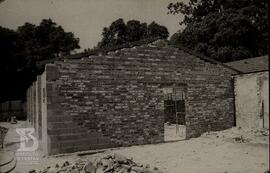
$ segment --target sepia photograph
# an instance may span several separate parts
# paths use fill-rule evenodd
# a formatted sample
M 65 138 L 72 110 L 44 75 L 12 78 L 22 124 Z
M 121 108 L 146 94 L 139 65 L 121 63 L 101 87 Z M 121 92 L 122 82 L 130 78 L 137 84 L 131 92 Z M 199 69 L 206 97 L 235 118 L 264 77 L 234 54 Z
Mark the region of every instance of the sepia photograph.
M 0 0 L 0 145 L 0 173 L 227 173 L 270 173 L 269 162 L 269 10 L 268 0 L 40 0 Z

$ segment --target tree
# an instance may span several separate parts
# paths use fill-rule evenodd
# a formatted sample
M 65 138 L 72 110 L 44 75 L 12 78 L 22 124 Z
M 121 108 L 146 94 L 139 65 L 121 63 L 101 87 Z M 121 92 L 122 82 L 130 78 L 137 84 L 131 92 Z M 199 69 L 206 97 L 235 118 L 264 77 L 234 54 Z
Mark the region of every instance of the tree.
M 71 51 L 75 49 L 80 48 L 79 44 L 79 39 L 74 37 L 74 34 L 70 32 L 65 32 L 63 28 L 59 26 L 54 22 L 50 19 L 43 19 L 38 27 L 32 24 L 26 23 L 23 26 L 19 27 L 17 31 L 21 37 L 21 41 L 25 42 L 25 47 L 27 55 L 31 57 L 35 58 L 35 60 L 41 60 L 53 58 L 60 56 L 62 54 L 67 55 L 65 54 L 70 54 Z
M 147 38 L 147 25 L 146 23 L 142 23 L 142 25 L 139 21 L 135 20 L 131 20 L 127 22 L 126 26 L 127 30 L 126 34 L 125 38 L 126 36 L 126 41 L 130 42 L 135 41 L 136 41 Z
M 112 47 L 114 46 L 132 42 L 141 40 L 149 38 L 159 37 L 164 39 L 168 38 L 169 33 L 166 27 L 153 22 L 149 25 L 145 23 L 140 23 L 140 21 L 134 20 L 130 20 L 126 24 L 122 18 L 116 20 L 108 27 L 103 28 L 102 37 L 102 38 L 101 42 L 99 42 L 97 47 L 101 48 L 108 47 Z
M 12 66 L 16 61 L 16 54 L 13 52 L 17 52 L 19 48 L 17 44 L 18 42 L 18 34 L 14 31 L 0 26 L 0 49 L 2 56 L 1 54 L 0 65 L 0 70 L 10 70 L 16 68 Z
M 171 44 L 179 44 L 220 61 L 224 62 L 258 56 L 267 54 L 268 33 L 267 10 L 267 5 L 266 1 L 260 0 L 248 0 L 244 1 L 240 0 L 191 0 L 187 5 L 182 2 L 172 3 L 168 4 L 169 13 L 176 14 L 180 14 L 184 15 L 184 19 L 179 23 L 182 25 L 186 25 L 186 28 L 182 31 L 175 34 L 171 37 Z
M 2 55 L 0 61 L 0 76 L 2 83 L 2 87 L 4 88 L 0 94 L 0 100 L 13 99 L 21 99 L 25 97 L 25 93 L 27 88 L 32 82 L 38 74 L 42 71 L 44 67 L 40 67 L 36 65 L 38 62 L 58 57 L 62 55 L 70 54 L 72 50 L 79 48 L 79 39 L 74 37 L 74 34 L 70 32 L 65 32 L 63 28 L 59 26 L 54 22 L 50 19 L 43 19 L 39 25 L 29 24 L 31 23 L 26 23 L 18 28 L 16 31 L 6 28 L 0 27 L 0 48 Z
M 126 38 L 125 39 L 126 31 L 126 26 L 122 18 L 119 19 L 113 22 L 112 23 L 107 29 L 107 27 L 103 28 L 102 36 L 103 36 L 102 40 L 99 44 L 99 47 L 103 47 L 105 46 L 109 47 L 110 46 L 122 44 L 124 43 Z
M 165 26 L 161 26 L 154 22 L 152 22 L 148 27 L 148 35 L 151 37 L 160 37 L 164 39 L 166 39 L 169 35 L 167 28 Z
M 12 30 L 6 28 L 0 27 L 0 49 L 1 53 L 0 64 L 0 74 L 1 84 L 0 97 L 0 101 L 4 98 L 8 98 L 6 97 L 12 98 L 16 95 L 22 96 L 21 95 L 20 93 L 22 88 L 20 86 L 22 78 L 23 77 L 19 74 L 17 70 L 23 66 L 24 62 L 24 60 L 21 55 L 21 47 L 19 43 L 19 37 L 18 33 Z

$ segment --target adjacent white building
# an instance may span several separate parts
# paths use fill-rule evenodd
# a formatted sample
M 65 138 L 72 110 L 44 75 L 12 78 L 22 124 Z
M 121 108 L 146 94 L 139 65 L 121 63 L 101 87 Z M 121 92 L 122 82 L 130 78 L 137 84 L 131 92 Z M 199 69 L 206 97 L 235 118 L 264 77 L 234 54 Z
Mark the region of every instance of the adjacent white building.
M 226 64 L 242 72 L 242 74 L 234 75 L 234 84 L 235 102 L 235 106 L 236 126 L 244 128 L 253 128 L 251 129 L 260 128 L 265 128 L 269 129 L 269 75 L 268 56 L 259 57 L 253 58 L 227 63 Z

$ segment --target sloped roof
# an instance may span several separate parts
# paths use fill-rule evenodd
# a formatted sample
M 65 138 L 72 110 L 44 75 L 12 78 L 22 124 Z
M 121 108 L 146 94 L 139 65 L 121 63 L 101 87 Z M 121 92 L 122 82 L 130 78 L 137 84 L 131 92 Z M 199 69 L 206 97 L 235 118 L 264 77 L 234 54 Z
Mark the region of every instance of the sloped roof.
M 269 59 L 268 55 L 263 56 L 259 57 L 258 57 L 246 59 L 242 60 L 234 61 L 226 63 L 225 64 L 244 73 L 250 73 L 254 72 L 265 71 L 269 70 L 269 67 L 268 63 Z

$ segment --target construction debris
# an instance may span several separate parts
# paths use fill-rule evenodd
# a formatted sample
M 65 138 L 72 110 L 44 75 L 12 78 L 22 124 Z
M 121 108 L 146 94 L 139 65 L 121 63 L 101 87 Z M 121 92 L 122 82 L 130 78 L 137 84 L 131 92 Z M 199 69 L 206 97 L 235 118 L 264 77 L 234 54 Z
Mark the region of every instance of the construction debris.
M 250 141 L 250 140 L 245 138 L 241 135 L 240 137 L 235 137 L 233 138 L 235 142 L 241 143 L 245 143 Z
M 40 173 L 162 173 L 159 169 L 155 167 L 151 170 L 149 165 L 145 165 L 135 163 L 132 159 L 129 159 L 122 155 L 113 153 L 115 154 L 109 154 L 103 157 L 95 159 L 94 161 L 85 160 L 81 159 L 77 160 L 74 164 L 68 162 L 68 161 L 64 162 L 61 166 L 57 164 L 53 167 L 48 167 L 45 169 L 38 172 Z M 32 170 L 28 173 L 39 173 L 35 170 Z
M 210 137 L 218 139 L 233 139 L 234 142 L 239 143 L 251 143 L 254 141 L 258 143 L 269 143 L 269 131 L 270 130 L 261 128 L 262 129 L 243 129 L 240 127 L 234 127 L 226 130 L 215 132 L 207 132 L 202 135 L 203 136 L 207 136 L 208 138 Z

